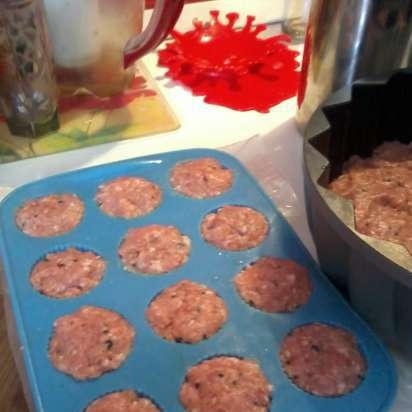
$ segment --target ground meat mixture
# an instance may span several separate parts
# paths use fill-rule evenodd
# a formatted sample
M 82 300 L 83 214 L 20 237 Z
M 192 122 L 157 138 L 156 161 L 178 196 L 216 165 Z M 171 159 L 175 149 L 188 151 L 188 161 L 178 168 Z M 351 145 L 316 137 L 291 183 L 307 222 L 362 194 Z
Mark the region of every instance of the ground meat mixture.
M 146 312 L 147 318 L 150 324 L 157 334 L 167 340 L 188 343 L 196 343 L 213 335 L 220 329 L 227 319 L 227 310 L 224 302 L 215 292 L 204 285 L 198 284 L 187 280 L 183 280 L 161 292 L 150 304 Z
M 88 251 L 82 251 L 72 248 L 70 248 L 63 251 L 49 254 L 35 265 L 30 276 L 30 281 L 34 289 L 47 296 L 55 298 L 69 298 L 81 295 L 87 292 L 96 286 L 101 280 L 106 267 L 106 263 L 100 256 Z
M 132 218 L 138 217 L 147 214 L 156 208 L 160 203 L 162 199 L 162 193 L 159 187 L 155 184 L 145 179 L 137 177 L 120 177 L 99 186 L 96 196 L 96 201 L 103 212 L 113 217 Z
M 121 244 L 118 252 L 121 260 L 126 270 L 134 272 L 142 272 L 148 274 L 160 274 L 168 272 L 178 268 L 187 261 L 190 250 L 190 239 L 186 236 L 182 235 L 176 227 L 172 226 L 164 226 L 155 224 L 139 228 L 133 228 L 129 230 Z
M 265 257 L 258 260 L 244 269 L 235 277 L 234 281 L 236 288 L 242 299 L 255 308 L 269 312 L 289 312 L 306 303 L 311 295 L 311 284 L 307 270 L 293 261 L 286 259 L 279 259 L 271 257 Z
M 327 397 L 339 396 L 352 391 L 359 385 L 365 375 L 367 366 L 365 360 L 359 351 L 354 336 L 342 329 L 322 324 L 311 324 L 297 328 L 285 338 L 281 346 L 280 355 L 282 366 L 287 375 L 297 386 L 305 391 L 315 395 Z
M 204 239 L 212 244 L 217 248 L 232 251 L 239 251 L 249 249 L 255 247 L 261 243 L 267 235 L 269 227 L 267 220 L 264 215 L 248 207 L 240 206 L 224 206 L 217 211 L 209 214 L 205 217 L 201 225 L 201 231 Z
M 101 308 L 89 306 L 84 306 L 75 312 L 57 319 L 54 325 L 54 331 L 49 346 L 49 358 L 54 366 L 60 371 L 70 375 L 76 379 L 81 380 L 96 378 L 104 373 L 118 368 L 127 357 L 132 347 L 135 333 L 133 329 L 125 319 L 115 312 Z
M 330 183 L 329 188 L 338 194 L 353 201 L 354 207 L 356 229 L 361 233 L 380 239 L 401 244 L 412 254 L 412 144 L 406 145 L 396 142 L 390 142 L 382 145 L 375 150 L 371 158 L 365 159 L 354 156 L 345 165 L 343 174 L 334 181 Z
M 96 400 L 89 405 L 85 411 L 86 412 L 161 412 L 161 410 L 149 399 L 138 394 L 132 390 L 127 390 L 125 391 L 115 392 L 102 397 Z
M 271 399 L 272 387 L 262 372 L 258 364 L 252 361 L 231 357 L 217 357 L 204 361 L 189 369 L 180 391 L 180 399 L 182 404 L 187 412 L 264 412 L 268 411 Z
M 48 237 L 61 235 L 70 231 L 76 227 L 80 222 L 84 213 L 84 206 L 79 197 L 73 194 L 53 194 L 28 201 L 23 206 L 19 208 L 16 214 L 16 224 L 25 234 L 35 237 Z
M 173 168 L 170 177 L 170 183 L 175 190 L 187 196 L 200 199 L 217 196 L 229 190 L 233 183 L 233 174 L 231 170 L 225 168 L 215 159 L 207 157 L 180 163 Z

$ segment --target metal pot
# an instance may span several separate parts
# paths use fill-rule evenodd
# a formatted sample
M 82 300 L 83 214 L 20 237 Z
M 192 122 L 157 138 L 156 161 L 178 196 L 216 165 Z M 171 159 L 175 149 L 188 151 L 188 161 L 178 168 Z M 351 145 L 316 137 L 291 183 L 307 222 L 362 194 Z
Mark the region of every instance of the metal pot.
M 332 95 L 323 108 L 316 111 L 308 124 L 304 144 L 304 167 L 305 193 L 309 223 L 316 246 L 321 266 L 333 282 L 347 297 L 356 310 L 389 341 L 403 348 L 412 359 L 412 256 L 401 246 L 360 234 L 355 229 L 352 203 L 326 189 L 327 184 L 341 173 L 344 162 L 356 154 L 367 158 L 376 147 L 387 140 L 399 140 L 405 143 L 412 142 L 412 125 L 409 105 L 405 103 L 412 89 L 412 71 L 400 71 L 388 79 L 371 79 L 356 82 L 352 89 L 346 88 Z
M 316 109 L 334 92 L 346 86 L 352 85 L 355 80 L 365 77 L 390 73 L 399 68 L 406 67 L 411 63 L 412 27 L 412 0 L 313 0 L 306 33 L 302 70 L 301 86 L 298 94 L 299 110 L 297 116 L 298 123 L 303 130 L 306 126 L 308 121 Z

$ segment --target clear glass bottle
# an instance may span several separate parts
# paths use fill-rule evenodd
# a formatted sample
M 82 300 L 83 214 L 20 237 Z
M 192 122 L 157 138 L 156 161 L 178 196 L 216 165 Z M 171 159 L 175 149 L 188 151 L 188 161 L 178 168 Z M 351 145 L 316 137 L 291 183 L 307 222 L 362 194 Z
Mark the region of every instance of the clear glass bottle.
M 57 96 L 57 88 L 55 80 L 51 49 L 48 37 L 44 9 L 42 0 L 1 0 L 0 5 L 0 97 L 1 110 L 6 119 L 11 134 L 32 137 L 36 137 L 52 131 L 58 129 Z
M 304 40 L 307 22 L 308 22 L 311 0 L 286 0 L 285 2 L 284 19 L 282 24 L 282 28 L 283 32 L 291 37 L 293 42 L 300 42 Z

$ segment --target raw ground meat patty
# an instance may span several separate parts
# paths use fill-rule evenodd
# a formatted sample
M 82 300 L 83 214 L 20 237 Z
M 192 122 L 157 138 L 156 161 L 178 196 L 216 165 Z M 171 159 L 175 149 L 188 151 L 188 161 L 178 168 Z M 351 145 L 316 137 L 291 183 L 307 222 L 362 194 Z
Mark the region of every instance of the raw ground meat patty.
M 146 312 L 146 316 L 150 324 L 157 334 L 167 340 L 188 343 L 196 343 L 213 335 L 220 329 L 227 319 L 227 310 L 224 301 L 212 290 L 204 285 L 199 284 L 186 280 L 182 280 L 176 284 L 167 288 L 158 295 L 150 304 Z
M 135 177 L 119 177 L 99 186 L 96 196 L 96 201 L 103 212 L 113 217 L 132 218 L 138 217 L 147 214 L 156 208 L 160 203 L 162 199 L 162 193 L 159 187 L 155 184 L 143 178 Z
M 412 144 L 407 145 L 396 142 L 387 142 L 378 147 L 373 153 L 372 157 L 365 159 L 355 156 L 351 157 L 344 167 L 343 174 L 329 184 L 329 188 L 341 196 L 353 201 L 354 207 L 356 229 L 361 233 L 380 239 L 401 244 L 412 254 Z
M 244 269 L 235 277 L 234 282 L 237 290 L 242 299 L 252 306 L 268 312 L 289 312 L 306 303 L 310 297 L 311 291 L 311 285 L 307 270 L 303 267 L 292 261 L 287 259 L 279 259 L 271 257 L 265 257 L 259 259 L 255 262 Z
M 115 312 L 101 308 L 89 306 L 84 306 L 74 313 L 61 317 L 55 321 L 53 334 L 49 346 L 49 358 L 54 366 L 59 370 L 79 380 L 96 378 L 107 372 L 118 368 L 127 357 L 131 350 L 135 334 L 134 330 L 124 318 Z
M 187 196 L 200 199 L 217 196 L 227 191 L 232 186 L 233 180 L 233 174 L 231 170 L 225 168 L 215 159 L 207 157 L 184 162 L 177 164 L 172 170 L 170 177 L 171 186 L 177 191 Z
M 342 329 L 322 324 L 311 324 L 296 328 L 284 340 L 281 346 L 280 355 L 282 366 L 287 375 L 297 386 L 305 391 L 315 395 L 328 397 L 343 395 L 355 389 L 363 379 L 367 369 L 366 361 L 360 353 L 355 338 L 349 333 Z
M 83 216 L 84 210 L 84 206 L 79 197 L 73 194 L 54 194 L 31 200 L 27 202 L 19 208 L 16 214 L 16 224 L 25 234 L 35 237 L 48 237 L 61 235 L 74 229 L 80 222 Z
M 159 274 L 168 272 L 178 268 L 187 261 L 190 250 L 190 239 L 186 236 L 182 235 L 176 227 L 172 226 L 164 226 L 155 224 L 139 228 L 133 228 L 128 231 L 119 248 L 119 256 L 126 270 L 134 272 L 141 272 L 149 274 Z
M 268 223 L 264 215 L 248 207 L 240 206 L 224 206 L 217 211 L 209 214 L 205 217 L 201 225 L 201 231 L 204 239 L 218 248 L 231 251 L 239 251 L 249 249 L 257 246 L 264 240 L 268 232 Z
M 115 392 L 102 397 L 96 400 L 89 405 L 85 411 L 86 412 L 161 412 L 151 400 L 138 394 L 132 390 L 127 390 L 125 391 Z
M 47 296 L 55 298 L 68 298 L 78 296 L 94 288 L 101 280 L 106 267 L 106 263 L 100 256 L 88 251 L 82 251 L 72 248 L 63 251 L 49 254 L 35 265 L 30 276 L 30 281 L 34 289 Z
M 268 411 L 271 399 L 272 387 L 263 374 L 258 364 L 252 361 L 231 357 L 216 357 L 200 363 L 189 369 L 180 391 L 180 399 L 182 404 L 187 412 L 264 412 Z

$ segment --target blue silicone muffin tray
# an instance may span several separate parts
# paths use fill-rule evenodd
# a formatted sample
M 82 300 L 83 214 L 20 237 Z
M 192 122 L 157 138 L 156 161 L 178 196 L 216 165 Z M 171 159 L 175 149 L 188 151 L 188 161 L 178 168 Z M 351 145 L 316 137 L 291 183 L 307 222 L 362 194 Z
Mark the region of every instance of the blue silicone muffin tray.
M 149 156 L 91 168 L 52 177 L 18 188 L 5 199 L 0 208 L 1 244 L 7 287 L 22 350 L 29 384 L 36 410 L 50 412 L 82 412 L 92 400 L 110 392 L 125 389 L 133 389 L 152 398 L 166 412 L 183 412 L 178 393 L 188 368 L 213 355 L 232 355 L 256 360 L 274 388 L 270 412 L 381 412 L 389 410 L 396 390 L 396 373 L 391 359 L 381 343 L 341 297 L 321 272 L 296 235 L 255 181 L 236 159 L 218 151 L 199 149 Z M 297 326 L 314 322 L 322 322 L 344 328 L 355 335 L 368 364 L 367 376 L 354 391 L 341 397 L 323 398 L 306 393 L 292 383 L 281 369 L 278 351 L 283 338 Z M 84 305 L 92 305 L 111 309 L 123 315 L 137 331 L 133 351 L 120 368 L 93 380 L 79 382 L 56 370 L 48 360 L 47 351 L 54 320 L 74 311 Z M 182 279 L 189 279 L 212 287 L 225 300 L 228 310 L 228 320 L 221 330 L 209 339 L 194 345 L 168 342 L 157 336 L 147 323 L 144 312 L 151 299 L 162 290 Z M 288 314 L 268 314 L 250 307 L 237 295 L 232 279 L 242 268 L 261 256 L 272 256 L 292 259 L 309 269 L 314 292 L 307 304 Z M 157 277 L 124 271 L 117 255 L 119 245 L 128 228 L 144 226 L 153 223 L 175 225 L 192 240 L 192 248 L 188 262 L 175 271 Z M 88 293 L 77 298 L 58 300 L 41 295 L 30 286 L 29 275 L 34 264 L 46 254 L 70 246 L 96 251 L 107 261 L 107 270 L 101 283 Z M 231 204 L 249 206 L 263 213 L 270 223 L 270 231 L 264 242 L 256 248 L 240 252 L 222 251 L 203 241 L 199 225 L 206 214 L 222 206 Z M 49 238 L 31 238 L 20 231 L 15 224 L 15 212 L 25 201 L 53 193 L 76 193 L 85 204 L 85 213 L 80 225 L 65 235 Z M 163 201 L 159 207 L 146 216 L 130 220 L 109 217 L 100 211 L 94 199 L 98 185 L 119 176 L 141 176 L 158 184 L 163 192 Z M 191 199 L 175 192 L 169 185 L 169 172 L 177 162 L 207 156 L 213 157 L 226 167 L 233 170 L 235 178 L 232 188 L 220 196 L 205 200 Z

